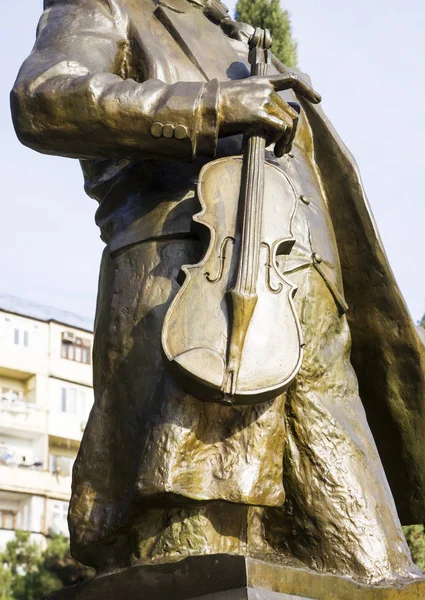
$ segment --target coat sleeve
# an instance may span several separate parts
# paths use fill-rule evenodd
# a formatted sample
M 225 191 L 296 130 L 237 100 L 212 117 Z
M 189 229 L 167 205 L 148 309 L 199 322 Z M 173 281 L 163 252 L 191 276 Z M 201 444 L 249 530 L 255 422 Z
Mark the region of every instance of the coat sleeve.
M 34 49 L 21 68 L 11 94 L 12 115 L 17 135 L 22 143 L 40 152 L 83 159 L 152 157 L 190 161 L 197 154 L 214 156 L 218 128 L 217 121 L 218 82 L 184 82 L 168 85 L 159 80 L 152 79 L 139 83 L 127 76 L 127 66 L 131 57 L 131 45 L 128 34 L 129 26 L 123 13 L 114 0 L 46 0 L 45 9 L 39 24 Z

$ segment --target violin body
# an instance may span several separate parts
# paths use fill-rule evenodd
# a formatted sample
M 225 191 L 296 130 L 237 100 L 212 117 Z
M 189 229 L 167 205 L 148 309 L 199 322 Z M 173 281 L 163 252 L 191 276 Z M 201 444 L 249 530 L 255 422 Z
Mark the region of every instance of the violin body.
M 296 289 L 277 269 L 277 255 L 289 253 L 295 242 L 291 228 L 298 200 L 291 183 L 282 170 L 265 160 L 266 139 L 261 133 L 245 136 L 243 156 L 223 158 L 212 162 L 202 168 L 198 185 L 198 197 L 203 211 L 194 216 L 194 223 L 200 226 L 201 232 L 209 232 L 209 246 L 204 258 L 196 265 L 182 267 L 185 281 L 166 314 L 162 332 L 162 348 L 170 369 L 183 388 L 201 399 L 231 404 L 254 404 L 276 397 L 287 388 L 300 368 L 302 359 L 302 344 L 300 327 L 293 300 Z M 268 30 L 256 29 L 249 42 L 251 75 L 266 75 L 270 62 L 271 35 Z
M 264 203 L 260 214 L 254 215 L 258 220 L 257 241 L 251 227 L 251 262 L 259 261 L 255 280 L 255 303 L 242 304 L 239 318 L 235 313 L 235 303 L 232 299 L 240 265 L 245 220 L 240 201 L 244 165 L 242 157 L 228 157 L 211 162 L 202 169 L 198 186 L 198 197 L 203 210 L 193 218 L 202 231 L 209 234 L 209 248 L 199 264 L 183 266 L 184 282 L 168 311 L 163 325 L 162 344 L 165 356 L 174 376 L 184 389 L 204 400 L 240 404 L 251 404 L 265 401 L 276 396 L 285 390 L 299 369 L 302 359 L 302 346 L 300 326 L 293 303 L 296 287 L 279 272 L 276 262 L 277 255 L 289 253 L 295 241 L 290 228 L 296 211 L 297 198 L 291 183 L 281 169 L 269 163 L 264 164 Z M 235 328 L 241 330 L 242 336 L 235 332 Z

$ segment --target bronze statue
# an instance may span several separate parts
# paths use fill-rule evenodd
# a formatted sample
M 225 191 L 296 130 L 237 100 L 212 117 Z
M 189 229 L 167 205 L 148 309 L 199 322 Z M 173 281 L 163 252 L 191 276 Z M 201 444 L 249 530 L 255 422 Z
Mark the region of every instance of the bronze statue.
M 130 566 L 177 561 L 185 557 L 226 553 L 350 577 L 359 582 L 399 584 L 421 576 L 412 562 L 400 524 L 425 521 L 425 353 L 389 267 L 353 160 L 323 113 L 307 77 L 291 71 L 270 54 L 250 77 L 248 40 L 254 52 L 269 52 L 264 35 L 261 49 L 250 26 L 233 22 L 219 0 L 46 0 L 34 50 L 23 65 L 11 95 L 14 124 L 20 140 L 37 151 L 80 159 L 87 193 L 100 203 L 95 217 L 106 245 L 101 267 L 95 329 L 94 368 L 95 401 L 75 465 L 69 518 L 72 555 L 103 573 Z M 279 311 L 265 310 L 253 333 L 248 330 L 259 301 L 234 299 L 236 287 L 222 289 L 220 297 L 191 295 L 187 316 L 173 309 L 193 267 L 206 261 L 208 248 L 215 250 L 207 270 L 198 277 L 213 280 L 238 271 L 235 247 L 243 247 L 239 234 L 224 233 L 215 247 L 200 216 L 203 195 L 212 185 L 216 219 L 224 219 L 238 166 L 227 181 L 224 172 L 211 170 L 210 160 L 241 156 L 243 138 L 246 159 L 249 140 L 259 140 L 260 151 L 249 155 L 263 158 L 279 193 L 263 203 L 273 228 L 273 245 L 260 240 L 261 260 L 251 273 L 261 272 L 261 284 L 278 291 L 281 283 L 294 307 L 292 337 L 298 353 L 289 376 L 275 379 L 275 391 L 245 401 L 236 381 L 242 363 L 238 354 L 250 335 L 262 353 L 251 352 L 248 369 L 269 359 L 269 349 L 286 341 Z M 185 352 L 188 331 L 201 339 L 214 311 L 225 340 L 218 368 L 206 382 L 207 360 L 202 353 L 173 363 Z M 240 203 L 233 215 L 235 231 L 242 221 Z M 280 200 L 284 196 L 288 206 L 282 218 Z M 220 310 L 229 315 L 224 328 Z M 246 285 L 242 295 L 254 296 Z M 178 277 L 184 265 L 185 283 Z

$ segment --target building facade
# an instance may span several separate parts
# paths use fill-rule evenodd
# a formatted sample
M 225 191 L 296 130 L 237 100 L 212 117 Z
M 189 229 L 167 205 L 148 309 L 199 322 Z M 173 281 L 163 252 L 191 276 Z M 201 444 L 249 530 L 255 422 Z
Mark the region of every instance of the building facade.
M 67 514 L 71 488 L 71 476 L 72 468 L 93 401 L 91 354 L 93 340 L 92 321 L 70 313 L 28 302 L 9 296 L 0 295 L 0 551 L 14 535 L 14 530 L 21 529 L 32 532 L 34 539 L 43 545 L 50 532 L 68 534 Z

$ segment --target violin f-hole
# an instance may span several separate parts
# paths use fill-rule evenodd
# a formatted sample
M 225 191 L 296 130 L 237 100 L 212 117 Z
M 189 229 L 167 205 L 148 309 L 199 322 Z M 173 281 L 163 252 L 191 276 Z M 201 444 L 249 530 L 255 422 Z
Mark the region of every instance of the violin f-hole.
M 272 250 L 268 244 L 263 242 L 260 247 L 267 249 L 267 259 L 264 265 L 266 268 L 266 285 L 269 291 L 274 294 L 280 294 L 283 290 L 283 284 L 281 283 L 278 284 L 277 288 L 273 287 L 271 279 L 272 275 L 272 269 L 277 273 L 276 265 L 274 263 L 273 257 Z
M 211 278 L 210 272 L 203 273 L 205 278 L 209 283 L 216 283 L 220 281 L 223 275 L 224 268 L 226 257 L 226 250 L 229 240 L 234 244 L 236 239 L 228 235 L 223 241 L 220 247 L 220 250 L 218 258 L 219 263 L 218 272 L 215 278 Z

